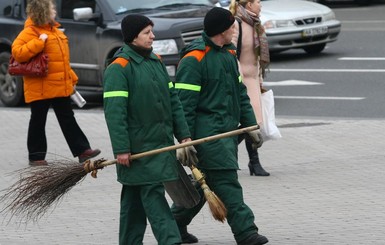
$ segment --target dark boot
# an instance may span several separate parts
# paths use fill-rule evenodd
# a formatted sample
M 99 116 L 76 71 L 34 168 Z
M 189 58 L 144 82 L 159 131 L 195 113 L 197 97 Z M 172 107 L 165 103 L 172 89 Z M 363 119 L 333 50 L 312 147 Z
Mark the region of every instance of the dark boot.
M 268 239 L 264 236 L 257 233 L 254 234 L 239 242 L 237 242 L 237 245 L 262 245 L 268 243 Z
M 188 244 L 197 243 L 198 241 L 197 237 L 187 232 L 187 226 L 178 226 L 182 241 L 183 244 Z
M 247 137 L 245 139 L 246 147 L 249 157 L 250 160 L 248 165 L 251 177 L 252 175 L 259 176 L 268 176 L 271 174 L 266 171 L 263 168 L 260 163 L 259 158 L 258 152 L 257 150 L 253 150 L 251 141 L 252 140 Z

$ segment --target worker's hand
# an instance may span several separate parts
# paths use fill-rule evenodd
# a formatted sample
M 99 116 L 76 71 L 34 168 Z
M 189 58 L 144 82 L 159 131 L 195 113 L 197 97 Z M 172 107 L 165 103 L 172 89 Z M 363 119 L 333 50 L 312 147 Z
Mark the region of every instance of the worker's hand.
M 262 146 L 263 142 L 262 134 L 261 134 L 260 130 L 253 130 L 248 133 L 252 141 L 252 146 L 254 150 L 256 150 L 260 147 Z
M 188 146 L 183 148 L 177 149 L 177 159 L 179 160 L 182 165 L 190 167 L 193 165 L 195 165 L 198 163 L 197 152 L 193 146 Z M 189 137 L 188 139 L 182 140 L 181 143 L 187 142 L 192 140 Z
M 125 153 L 121 154 L 118 154 L 117 157 L 117 163 L 125 166 L 130 167 L 130 161 L 131 153 Z

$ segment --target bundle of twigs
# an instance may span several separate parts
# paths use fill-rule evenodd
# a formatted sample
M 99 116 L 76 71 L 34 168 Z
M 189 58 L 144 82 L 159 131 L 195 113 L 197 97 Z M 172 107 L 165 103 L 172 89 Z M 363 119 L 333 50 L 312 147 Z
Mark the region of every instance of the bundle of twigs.
M 83 165 L 76 162 L 68 161 L 59 161 L 49 165 L 34 167 L 29 167 L 18 170 L 14 173 L 20 175 L 18 181 L 5 190 L 5 194 L 1 196 L 0 201 L 4 203 L 5 207 L 1 212 L 8 211 L 11 217 L 16 216 L 22 219 L 36 221 L 47 212 L 52 205 L 59 202 L 65 194 L 73 188 L 76 184 L 81 182 L 87 173 L 84 169 Z
M 0 212 L 6 213 L 12 217 L 16 216 L 27 221 L 38 221 L 48 210 L 51 207 L 59 202 L 65 194 L 69 192 L 72 188 L 83 180 L 85 176 L 89 173 L 96 179 L 98 170 L 110 165 L 116 164 L 117 160 L 108 160 L 100 159 L 95 161 L 88 160 L 83 164 L 71 161 L 58 161 L 53 164 L 44 166 L 24 168 L 15 172 L 20 175 L 19 180 L 8 188 L 4 190 L 5 194 L 0 197 L 0 201 L 4 203 L 4 207 Z M 252 126 L 200 139 L 149 151 L 137 154 L 131 156 L 131 160 L 181 148 L 223 138 L 237 135 L 258 129 L 258 126 Z M 222 222 L 226 219 L 226 209 L 223 204 L 215 194 L 208 187 L 202 175 L 198 169 L 192 168 L 193 175 L 200 183 L 214 218 Z
M 215 219 L 223 223 L 226 219 L 227 215 L 227 210 L 224 204 L 223 203 L 213 191 L 209 188 L 201 171 L 194 166 L 191 166 L 190 168 L 195 179 L 195 180 L 199 182 L 203 191 L 205 198 L 209 205 L 209 208 L 214 218 Z

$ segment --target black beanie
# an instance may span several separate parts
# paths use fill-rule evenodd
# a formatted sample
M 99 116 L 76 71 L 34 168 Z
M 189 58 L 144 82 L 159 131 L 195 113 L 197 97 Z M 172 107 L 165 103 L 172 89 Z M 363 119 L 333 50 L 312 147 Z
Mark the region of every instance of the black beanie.
M 234 23 L 235 19 L 231 12 L 229 10 L 219 7 L 214 7 L 208 12 L 207 13 L 204 19 L 204 30 L 206 34 L 210 37 L 214 36 L 223 32 L 230 28 L 233 23 Z
M 149 25 L 155 26 L 154 25 L 154 23 L 147 17 L 142 15 L 136 14 L 132 14 L 125 17 L 124 17 L 121 23 L 121 31 L 123 36 L 123 40 L 126 44 L 130 43 L 138 36 L 141 31 Z

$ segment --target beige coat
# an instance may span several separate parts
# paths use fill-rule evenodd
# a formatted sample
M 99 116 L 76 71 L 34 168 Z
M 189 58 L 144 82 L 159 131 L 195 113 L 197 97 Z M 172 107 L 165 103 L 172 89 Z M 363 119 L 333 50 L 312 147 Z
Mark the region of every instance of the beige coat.
M 257 123 L 261 126 L 263 121 L 261 103 L 261 92 L 260 88 L 263 82 L 262 78 L 262 74 L 260 74 L 259 62 L 256 58 L 254 52 L 254 27 L 250 25 L 243 21 L 242 23 L 242 44 L 240 62 L 240 72 L 242 76 L 244 84 L 247 88 L 247 92 L 256 117 L 257 119 Z M 235 46 L 237 46 L 239 33 L 239 22 L 235 20 L 235 29 L 232 41 Z

